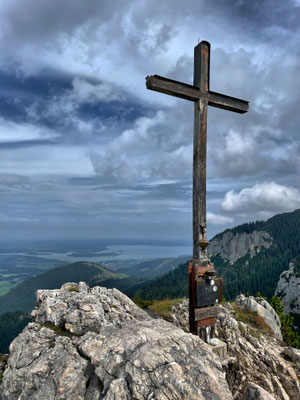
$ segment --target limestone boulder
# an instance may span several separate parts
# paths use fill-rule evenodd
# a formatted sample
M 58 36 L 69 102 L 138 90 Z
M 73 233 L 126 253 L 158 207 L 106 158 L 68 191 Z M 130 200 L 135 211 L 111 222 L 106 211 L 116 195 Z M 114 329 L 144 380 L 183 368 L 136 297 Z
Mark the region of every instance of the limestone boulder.
M 171 399 L 203 399 L 228 400 L 232 398 L 221 364 L 208 345 L 197 336 L 187 333 L 168 322 L 161 319 L 153 319 L 117 290 L 97 287 L 90 289 L 84 283 L 77 284 L 65 284 L 61 290 L 42 290 L 37 292 L 37 305 L 33 313 L 34 319 L 12 343 L 10 347 L 10 354 L 0 390 L 0 399 L 5 400 L 35 400 L 39 399 L 55 400 L 144 399 L 166 400 Z
M 242 310 L 246 310 L 257 313 L 265 322 L 271 329 L 277 339 L 282 340 L 281 326 L 279 317 L 275 311 L 267 301 L 262 298 L 258 297 L 255 298 L 251 296 L 247 297 L 243 295 L 239 295 L 235 300 L 238 307 Z
M 268 335 L 251 325 L 236 320 L 235 308 L 229 303 L 218 305 L 218 312 L 216 324 L 216 334 L 221 343 L 226 343 L 227 357 L 222 357 L 223 368 L 226 374 L 226 379 L 234 399 L 238 399 L 245 400 L 246 390 L 248 398 L 263 398 L 281 400 L 299 400 L 300 396 L 300 376 L 299 367 L 297 363 L 300 356 L 300 351 L 291 347 L 284 347 L 283 342 L 272 335 Z M 179 321 L 185 318 L 187 323 L 188 302 L 182 301 L 180 306 L 176 305 L 175 310 L 180 314 L 181 318 L 178 316 L 174 317 L 174 323 L 178 326 L 183 325 Z M 210 340 L 210 345 L 213 345 L 216 339 Z M 247 386 L 247 382 L 253 382 L 253 384 Z M 213 350 L 217 348 L 211 346 Z M 258 396 L 268 396 L 266 397 L 256 397 Z
M 112 324 L 120 327 L 124 321 L 133 319 L 138 320 L 147 320 L 151 319 L 148 314 L 138 307 L 125 295 L 116 289 L 109 289 L 101 287 L 88 288 L 84 281 L 78 284 L 74 283 L 68 283 L 63 285 L 61 290 L 38 290 L 36 296 L 37 300 L 37 304 L 31 315 L 32 315 L 36 323 L 43 324 L 47 322 L 63 328 L 72 333 L 81 335 L 90 331 L 98 331 L 103 326 Z

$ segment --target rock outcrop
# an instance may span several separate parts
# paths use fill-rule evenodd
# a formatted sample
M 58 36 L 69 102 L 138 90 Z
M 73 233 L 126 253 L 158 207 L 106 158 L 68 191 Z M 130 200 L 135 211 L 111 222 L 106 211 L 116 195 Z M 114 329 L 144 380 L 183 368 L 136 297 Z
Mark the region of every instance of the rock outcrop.
M 211 256 L 219 254 L 222 258 L 227 260 L 231 262 L 234 262 L 245 255 L 250 253 L 251 257 L 255 256 L 261 249 L 261 247 L 270 248 L 273 242 L 273 240 L 269 233 L 265 231 L 254 231 L 251 233 L 237 233 L 235 234 L 229 231 L 221 235 L 217 236 L 212 240 L 208 249 L 209 256 Z
M 281 298 L 282 303 L 284 307 L 284 313 L 291 313 L 300 314 L 300 276 L 296 275 L 294 262 L 289 263 L 289 269 L 283 272 L 280 276 L 275 293 L 275 295 Z
M 247 297 L 243 295 L 241 295 L 236 298 L 236 303 L 238 307 L 242 310 L 253 312 L 258 314 L 271 329 L 277 339 L 282 340 L 281 325 L 279 317 L 275 311 L 265 299 L 258 297 L 255 298 L 251 296 Z
M 95 287 L 91 289 L 84 283 L 67 283 L 59 290 L 41 290 L 37 292 L 37 305 L 32 314 L 34 319 L 11 344 L 10 353 L 0 389 L 0 400 L 30 399 L 65 400 L 71 399 L 100 400 L 152 399 L 161 400 L 203 399 L 280 400 L 299 400 L 300 388 L 300 351 L 283 345 L 274 335 L 238 320 L 237 311 L 231 304 L 219 305 L 216 327 L 216 337 L 208 345 L 196 336 L 185 332 L 188 322 L 188 303 L 186 299 L 174 306 L 170 318 L 173 323 L 157 318 L 152 318 L 118 290 Z M 237 303 L 241 310 L 254 310 L 256 316 L 263 309 L 263 316 L 270 326 L 276 326 L 277 320 L 262 299 L 239 296 Z
M 10 347 L 10 354 L 0 390 L 2 400 L 27 399 L 96 400 L 155 399 L 159 400 L 180 399 L 232 399 L 221 363 L 206 344 L 197 336 L 187 333 L 168 322 L 161 319 L 153 319 L 140 309 L 129 299 L 117 290 L 97 287 L 90 289 L 83 283 L 78 284 L 70 283 L 63 286 L 61 290 L 41 290 L 37 292 L 37 305 L 32 314 L 34 319 L 12 343 Z
M 227 381 L 232 394 L 233 399 L 251 400 L 255 399 L 266 400 L 276 399 L 289 400 L 299 400 L 300 396 L 300 351 L 290 347 L 286 347 L 276 337 L 258 329 L 256 327 L 237 320 L 236 309 L 234 309 L 230 303 L 218 306 L 219 312 L 217 317 L 216 330 L 216 334 L 219 340 L 226 344 L 227 350 L 227 359 L 223 363 Z M 263 306 L 265 299 L 255 298 L 251 298 L 251 308 L 256 311 L 261 307 L 268 309 Z M 182 307 L 176 307 L 177 312 L 182 311 L 181 316 L 184 318 L 186 314 L 188 305 L 185 309 L 182 304 Z M 277 319 L 275 315 L 273 323 L 271 321 L 271 316 L 268 317 L 271 326 L 277 326 Z M 247 298 L 239 296 L 241 305 L 245 304 Z M 181 321 L 178 317 L 174 321 Z

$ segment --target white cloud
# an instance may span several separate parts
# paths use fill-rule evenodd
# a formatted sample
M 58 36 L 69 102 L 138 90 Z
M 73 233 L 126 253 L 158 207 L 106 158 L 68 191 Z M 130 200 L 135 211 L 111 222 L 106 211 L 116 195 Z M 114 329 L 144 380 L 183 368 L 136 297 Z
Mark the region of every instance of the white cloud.
M 222 137 L 215 141 L 214 146 L 211 150 L 212 152 L 211 156 L 214 162 L 214 164 L 217 168 L 219 173 L 228 175 L 239 176 L 243 174 L 252 174 L 258 172 L 264 164 L 264 157 L 259 152 L 255 132 L 251 131 L 251 133 L 240 133 L 230 128 L 229 132 Z
M 208 222 L 214 225 L 224 225 L 229 224 L 234 222 L 233 218 L 224 216 L 222 215 L 216 214 L 209 212 L 207 212 L 207 222 Z
M 234 213 L 253 213 L 274 212 L 292 211 L 300 207 L 300 192 L 298 189 L 278 184 L 274 182 L 266 182 L 264 183 L 256 184 L 252 187 L 242 189 L 239 193 L 236 193 L 232 190 L 226 193 L 222 205 L 223 210 Z
M 26 123 L 17 123 L 0 118 L 0 143 L 26 142 L 27 141 L 41 140 L 54 139 L 60 135 L 47 128 L 43 126 L 39 126 Z
M 85 103 L 92 104 L 100 101 L 109 102 L 114 100 L 125 101 L 124 95 L 119 92 L 113 84 L 107 82 L 99 84 L 94 84 L 84 79 L 79 77 L 75 77 L 72 82 L 73 87 L 66 97 L 69 97 L 70 100 L 75 103 Z
M 93 175 L 93 170 L 89 159 L 86 154 L 87 150 L 85 147 L 81 146 L 62 145 L 58 147 L 51 145 L 46 145 L 45 144 L 32 147 L 21 147 L 13 149 L 13 158 L 12 153 L 9 149 L 2 149 L 0 160 L 0 169 L 1 173 L 9 174 L 22 175 L 29 177 L 38 176 L 48 177 L 55 176 L 76 177 Z
M 28 116 L 34 120 L 38 120 L 42 117 L 62 120 L 67 117 L 69 123 L 69 118 L 76 118 L 76 124 L 80 124 L 80 120 L 76 117 L 78 110 L 81 105 L 89 105 L 103 102 L 118 101 L 125 101 L 125 96 L 112 84 L 107 82 L 101 83 L 92 83 L 83 78 L 76 76 L 71 83 L 72 87 L 45 99 L 40 100 L 33 103 L 26 109 Z M 81 121 L 82 124 L 86 124 L 86 121 Z
M 132 128 L 124 131 L 116 138 L 90 152 L 90 158 L 96 174 L 102 177 L 106 180 L 118 181 L 141 180 L 148 180 L 151 182 L 159 180 L 172 179 L 179 180 L 184 178 L 191 177 L 192 165 L 192 143 L 185 144 L 178 134 L 174 134 L 166 132 L 173 126 L 168 124 L 168 114 L 159 110 L 152 118 L 148 117 L 142 117 L 137 119 Z M 177 126 L 179 133 L 184 127 L 179 124 Z M 178 140 L 174 141 L 174 135 Z

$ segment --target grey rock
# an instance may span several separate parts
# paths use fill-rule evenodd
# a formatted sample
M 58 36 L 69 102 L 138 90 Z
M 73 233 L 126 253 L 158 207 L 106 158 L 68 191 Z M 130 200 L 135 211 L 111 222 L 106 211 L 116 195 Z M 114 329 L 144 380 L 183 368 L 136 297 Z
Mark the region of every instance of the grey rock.
M 259 386 L 252 382 L 248 382 L 246 391 L 245 398 L 247 400 L 276 400 L 276 398 L 274 397 L 269 393 L 265 390 Z
M 268 336 L 251 326 L 242 322 L 238 321 L 234 318 L 234 308 L 231 304 L 227 303 L 218 306 L 218 312 L 216 326 L 216 334 L 221 343 L 226 344 L 227 348 L 225 353 L 216 346 L 211 346 L 212 350 L 217 354 L 226 372 L 226 378 L 234 399 L 244 399 L 245 381 L 249 381 L 258 382 L 260 387 L 269 393 L 277 399 L 299 399 L 299 379 L 300 375 L 295 368 L 298 354 L 298 350 L 291 348 L 283 348 L 282 343 L 273 336 Z M 182 318 L 186 318 L 186 323 L 188 323 L 188 301 L 183 301 L 180 307 L 177 303 L 175 308 Z M 265 299 L 255 298 L 257 304 L 265 309 L 269 308 L 265 303 Z M 175 325 L 180 326 L 179 322 L 179 315 L 173 318 Z M 288 356 L 291 361 L 286 360 Z
M 33 313 L 34 319 L 12 343 L 10 347 L 10 354 L 0 389 L 2 400 L 25 400 L 30 399 L 69 400 L 155 399 L 159 400 L 176 399 L 203 399 L 228 400 L 232 398 L 219 360 L 212 352 L 209 345 L 205 344 L 199 337 L 187 333 L 164 320 L 151 318 L 118 290 L 96 287 L 92 289 L 83 284 L 68 283 L 60 290 L 40 290 L 37 295 L 37 305 Z
M 294 268 L 294 264 L 292 261 L 289 265 L 289 269 L 283 272 L 280 276 L 275 293 L 275 295 L 281 298 L 282 303 L 284 307 L 284 313 L 291 313 L 300 314 L 300 277 L 296 275 Z
M 270 305 L 267 301 L 260 297 L 255 298 L 251 296 L 247 297 L 243 295 L 239 295 L 235 300 L 238 307 L 242 310 L 248 310 L 252 312 L 256 312 L 260 317 L 262 317 L 266 324 L 270 327 L 277 339 L 282 340 L 281 326 L 279 317 L 275 311 Z
M 289 346 L 290 347 L 285 347 L 283 351 L 283 354 L 289 357 L 292 361 L 296 365 L 299 370 L 300 368 L 300 350 Z
M 231 232 L 227 232 L 221 235 L 214 238 L 211 242 L 208 248 L 208 252 L 209 256 L 218 254 L 224 259 L 234 262 L 245 255 L 249 253 L 252 257 L 259 253 L 262 247 L 269 248 L 272 244 L 273 240 L 271 236 L 267 232 L 263 231 L 254 231 L 254 232 L 247 234 L 248 233 L 234 234 Z
M 90 359 L 95 369 L 95 373 L 103 386 L 104 399 L 123 398 L 134 399 L 205 399 L 208 392 L 216 399 L 223 398 L 230 399 L 231 395 L 225 382 L 220 364 L 216 363 L 215 359 L 208 346 L 203 343 L 197 336 L 186 334 L 183 330 L 174 328 L 171 324 L 163 320 L 155 320 L 153 321 L 139 322 L 133 321 L 129 322 L 120 329 L 113 327 L 104 327 L 99 334 L 92 332 L 85 335 L 79 345 L 80 352 Z M 122 395 L 118 394 L 121 389 Z
M 189 300 L 185 298 L 171 307 L 171 314 L 169 320 L 173 323 L 178 327 L 181 327 L 184 331 L 189 332 Z
M 60 399 L 83 398 L 86 391 L 86 377 L 89 368 L 89 364 L 87 360 L 81 357 L 69 338 L 56 335 L 52 330 L 44 327 L 41 328 L 38 324 L 31 323 L 24 330 L 12 343 L 10 347 L 10 355 L 7 368 L 4 375 L 3 382 L 1 387 L 3 400 L 24 399 Z
M 109 324 L 120 325 L 123 321 L 135 319 L 140 320 L 146 320 L 151 318 L 145 312 L 138 307 L 125 295 L 116 289 L 109 289 L 100 287 L 96 287 L 86 290 L 87 285 L 80 282 L 79 284 L 73 283 L 68 283 L 63 285 L 61 290 L 38 290 L 36 295 L 37 299 L 37 305 L 35 309 L 32 313 L 35 322 L 42 324 L 48 322 L 52 323 L 56 326 L 62 327 L 73 333 L 81 335 L 89 331 L 97 331 L 103 326 Z
M 225 365 L 227 379 L 234 398 L 239 399 L 244 399 L 244 384 L 245 380 L 258 383 L 260 387 L 266 391 L 272 398 L 279 399 L 297 399 L 296 395 L 300 393 L 299 389 L 300 375 L 295 368 L 293 361 L 288 361 L 282 354 L 286 353 L 285 348 L 282 347 L 282 342 L 272 336 L 268 336 L 245 323 L 237 322 L 231 314 L 233 309 L 226 304 L 219 306 L 220 310 L 217 317 L 216 329 L 218 337 L 227 344 L 227 351 L 230 358 L 226 367 Z M 261 299 L 256 303 L 263 307 L 259 302 L 263 303 Z

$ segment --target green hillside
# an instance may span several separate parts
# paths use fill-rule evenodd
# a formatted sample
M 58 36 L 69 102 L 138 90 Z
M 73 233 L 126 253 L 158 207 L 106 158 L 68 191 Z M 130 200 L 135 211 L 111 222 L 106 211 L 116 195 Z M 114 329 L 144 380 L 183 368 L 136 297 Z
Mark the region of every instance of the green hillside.
M 262 247 L 260 252 L 253 257 L 248 254 L 241 258 L 231 265 L 219 256 L 211 257 L 219 274 L 224 280 L 224 296 L 229 299 L 233 298 L 240 293 L 244 293 L 254 295 L 258 292 L 270 299 L 274 294 L 280 274 L 288 268 L 290 261 L 300 255 L 300 209 L 296 211 L 277 215 L 264 222 L 262 221 L 241 225 L 231 230 L 232 234 L 241 233 L 251 233 L 254 231 L 267 231 L 275 241 L 269 249 Z
M 179 265 L 187 261 L 189 257 L 180 257 L 176 258 L 158 258 L 136 262 L 132 264 L 130 262 L 126 265 L 126 261 L 123 261 L 124 265 L 121 269 L 117 269 L 117 272 L 123 272 L 129 275 L 149 280 L 154 278 L 165 274 L 170 271 L 175 269 Z
M 29 314 L 18 311 L 14 311 L 16 312 L 11 312 L 4 314 L 0 316 L 0 353 L 7 354 L 9 350 L 9 346 L 12 341 L 24 328 L 31 320 L 31 318 Z
M 258 292 L 270 299 L 274 294 L 280 274 L 287 269 L 290 261 L 300 255 L 300 209 L 290 213 L 280 214 L 273 217 L 266 221 L 260 221 L 248 223 L 238 226 L 230 230 L 229 229 L 217 235 L 217 238 L 230 231 L 234 234 L 251 233 L 256 230 L 267 231 L 272 237 L 275 240 L 269 249 L 262 247 L 260 252 L 252 257 L 248 254 L 242 257 L 232 264 L 225 260 L 219 255 L 212 257 L 212 260 L 215 265 L 217 271 L 217 275 L 223 278 L 223 291 L 224 297 L 228 300 L 233 299 L 240 293 L 254 295 Z M 140 296 L 147 300 L 179 297 L 188 294 L 188 272 L 187 264 L 182 264 L 177 268 L 163 276 L 148 282 L 129 289 L 128 293 L 132 296 Z
M 77 262 L 56 268 L 29 279 L 19 284 L 6 294 L 0 297 L 0 315 L 10 311 L 14 311 L 18 310 L 28 312 L 34 308 L 35 302 L 35 292 L 39 289 L 53 289 L 60 288 L 63 283 L 68 282 L 75 282 L 84 281 L 91 286 L 101 285 L 101 286 L 121 288 L 119 290 L 124 290 L 133 285 L 138 284 L 138 279 L 130 277 L 124 274 L 120 274 L 114 273 L 94 263 L 88 262 Z
M 140 283 L 132 287 L 128 288 L 124 293 L 133 298 L 136 297 L 140 297 L 146 300 L 153 300 L 157 299 L 160 300 L 168 298 L 173 298 L 188 297 L 188 263 L 179 265 L 176 269 L 169 272 L 163 276 L 156 278 L 150 281 Z

